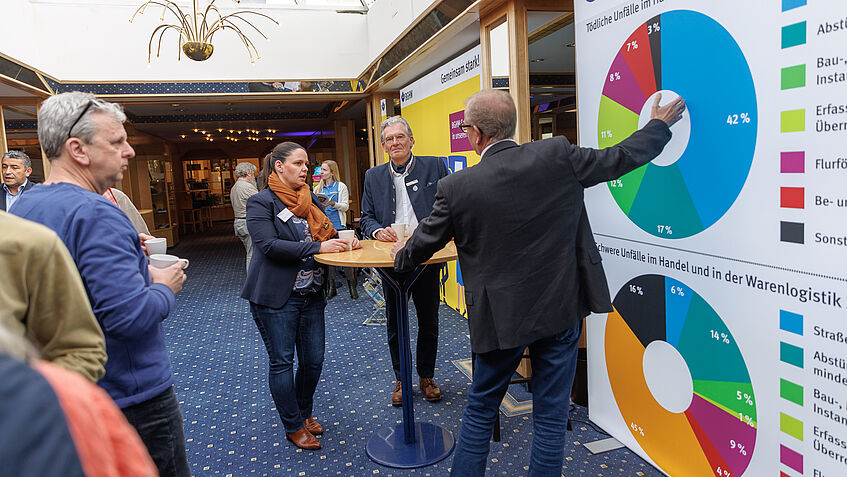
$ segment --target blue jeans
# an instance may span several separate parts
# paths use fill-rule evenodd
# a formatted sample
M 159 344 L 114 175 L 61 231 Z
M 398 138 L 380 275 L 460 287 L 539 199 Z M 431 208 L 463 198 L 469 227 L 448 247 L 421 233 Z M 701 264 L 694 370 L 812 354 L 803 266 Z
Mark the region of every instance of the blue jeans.
M 183 421 L 173 385 L 161 394 L 141 403 L 122 409 L 124 415 L 129 423 L 135 428 L 142 440 L 162 477 L 190 477 L 191 475 L 186 455 Z
M 304 425 L 303 421 L 312 416 L 313 398 L 321 374 L 324 357 L 325 333 L 325 321 L 324 312 L 326 301 L 322 290 L 303 296 L 294 291 L 282 308 L 272 308 L 251 303 L 251 312 L 264 342 L 269 356 L 269 387 L 278 412 L 286 432 L 291 433 L 300 430 Z M 295 374 L 293 368 L 295 349 L 297 354 L 298 366 Z
M 561 476 L 570 394 L 576 367 L 577 349 L 580 328 L 576 327 L 555 335 L 535 341 L 529 345 L 532 365 L 533 419 L 533 439 L 531 451 L 529 477 Z M 524 347 L 505 350 L 497 350 L 477 355 L 472 382 L 452 465 L 451 475 L 464 477 L 484 476 L 495 419 L 511 378 L 521 358 Z

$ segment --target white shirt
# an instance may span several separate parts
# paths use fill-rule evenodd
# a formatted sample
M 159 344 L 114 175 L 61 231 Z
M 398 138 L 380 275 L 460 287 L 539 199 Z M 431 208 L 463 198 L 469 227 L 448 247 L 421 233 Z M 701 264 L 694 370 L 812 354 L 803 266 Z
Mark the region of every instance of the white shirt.
M 485 153 L 494 145 L 505 141 L 509 141 L 513 142 L 517 144 L 512 138 L 505 138 L 507 139 L 502 139 L 497 141 L 490 144 L 484 148 L 480 155 L 480 158 L 484 157 Z
M 18 194 L 13 195 L 6 184 L 3 184 L 3 189 L 6 196 L 6 211 L 9 212 L 12 206 L 22 195 L 22 190 L 26 187 L 28 183 L 28 179 L 25 178 L 25 181 L 18 188 Z
M 407 223 L 407 228 L 406 235 L 410 235 L 418 225 L 418 220 L 412 206 L 405 183 L 408 172 L 412 165 L 410 160 L 402 174 L 398 174 L 394 169 L 389 166 L 393 179 L 395 190 L 395 223 Z

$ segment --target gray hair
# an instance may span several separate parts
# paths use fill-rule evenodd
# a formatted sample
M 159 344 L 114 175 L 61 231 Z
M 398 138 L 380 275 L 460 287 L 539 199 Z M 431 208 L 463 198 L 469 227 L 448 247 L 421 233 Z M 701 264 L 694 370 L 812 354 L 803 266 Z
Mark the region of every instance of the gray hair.
M 255 175 L 256 171 L 256 167 L 252 163 L 246 162 L 241 162 L 236 165 L 234 172 L 236 178 L 245 177 L 250 174 Z
M 9 158 L 20 159 L 25 168 L 32 168 L 32 162 L 30 158 L 27 154 L 22 151 L 10 150 L 3 154 L 2 159 Z
M 411 137 L 413 136 L 409 123 L 403 118 L 399 116 L 394 116 L 386 119 L 381 123 L 380 142 L 384 142 L 384 130 L 388 127 L 392 126 L 396 124 L 402 124 L 405 128 L 408 136 Z
M 495 141 L 514 137 L 516 126 L 516 109 L 514 101 L 509 93 L 501 90 L 485 89 L 474 94 L 466 100 L 465 117 L 465 122 L 476 127 L 487 137 Z
M 47 157 L 50 161 L 61 155 L 63 145 L 71 137 L 77 137 L 87 143 L 91 143 L 96 132 L 91 116 L 94 111 L 109 113 L 117 120 L 122 123 L 126 120 L 126 116 L 119 104 L 107 102 L 96 98 L 93 94 L 80 92 L 69 92 L 53 96 L 43 102 L 38 115 L 38 139 Z

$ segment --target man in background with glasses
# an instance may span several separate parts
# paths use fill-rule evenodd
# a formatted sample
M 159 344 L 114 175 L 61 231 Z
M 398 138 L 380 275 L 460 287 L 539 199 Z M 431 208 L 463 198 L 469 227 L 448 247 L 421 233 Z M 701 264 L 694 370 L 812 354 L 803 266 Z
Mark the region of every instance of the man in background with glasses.
M 30 189 L 34 184 L 28 181 L 28 178 L 32 172 L 32 162 L 28 155 L 24 152 L 11 150 L 3 154 L 2 159 L 3 187 L 3 193 L 0 197 L 0 210 L 10 211 L 13 204 L 21 197 L 25 190 Z
M 180 291 L 185 278 L 182 261 L 162 270 L 148 265 L 138 234 L 127 216 L 117 207 L 101 195 L 112 185 L 120 180 L 135 152 L 128 142 L 123 123 L 127 118 L 119 105 L 102 101 L 87 93 L 73 92 L 52 96 L 41 104 L 38 121 L 39 141 L 52 167 L 45 184 L 31 190 L 15 204 L 14 214 L 42 224 L 54 230 L 66 245 L 77 266 L 94 313 L 104 333 L 108 358 L 105 376 L 97 383 L 104 388 L 139 434 L 162 476 L 190 476 L 186 455 L 182 417 L 173 387 L 174 381 L 164 337 L 162 322 L 174 307 L 176 293 Z
M 366 172 L 363 190 L 361 226 L 364 237 L 392 243 L 398 240 L 397 232 L 391 227 L 391 223 L 406 224 L 405 235 L 410 235 L 420 221 L 431 213 L 434 202 L 437 182 L 449 173 L 446 166 L 440 157 L 412 155 L 411 149 L 415 142 L 408 121 L 398 116 L 386 119 L 381 125 L 381 142 L 390 159 L 388 163 L 372 168 Z M 429 266 L 421 274 L 410 289 L 418 317 L 418 334 L 416 356 L 416 369 L 420 379 L 419 384 L 425 400 L 432 402 L 442 400 L 441 391 L 433 380 L 438 340 L 439 266 Z M 392 406 L 402 406 L 399 348 L 395 304 L 397 298 L 390 287 L 384 283 L 383 287 L 386 305 L 388 343 L 396 380 L 392 395 Z

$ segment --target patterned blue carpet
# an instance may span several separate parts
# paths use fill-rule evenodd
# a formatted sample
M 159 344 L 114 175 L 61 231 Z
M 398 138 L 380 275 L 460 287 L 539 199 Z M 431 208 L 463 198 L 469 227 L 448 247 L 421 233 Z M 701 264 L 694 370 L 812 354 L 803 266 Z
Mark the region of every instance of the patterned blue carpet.
M 176 308 L 165 324 L 178 395 L 184 417 L 188 457 L 194 475 L 328 476 L 413 475 L 448 476 L 452 456 L 432 466 L 414 470 L 397 470 L 373 463 L 365 453 L 366 443 L 376 430 L 402 422 L 402 411 L 389 405 L 393 382 L 384 326 L 362 325 L 374 310 L 373 302 L 359 284 L 359 300 L 350 299 L 344 280 L 339 280 L 339 295 L 329 301 L 326 311 L 326 360 L 315 398 L 315 418 L 327 429 L 321 439 L 323 450 L 310 452 L 296 449 L 286 438 L 267 386 L 267 355 L 246 301 L 238 297 L 245 276 L 243 247 L 228 224 L 221 224 L 211 233 L 187 236 L 169 252 L 191 260 L 185 287 L 177 297 Z M 445 397 L 440 403 L 428 403 L 420 397 L 415 379 L 415 414 L 418 421 L 439 424 L 457 434 L 470 380 L 468 373 L 469 343 L 466 319 L 442 304 L 440 315 L 440 344 L 435 378 Z M 566 476 L 657 476 L 661 473 L 625 448 L 593 456 L 580 444 L 605 438 L 587 423 L 587 409 L 578 406 L 571 412 L 575 429 L 569 433 L 562 474 Z M 491 444 L 487 475 L 526 475 L 532 438 L 531 397 L 520 385 L 513 385 L 501 419 L 502 442 Z M 413 342 L 416 331 L 413 306 L 411 316 Z

